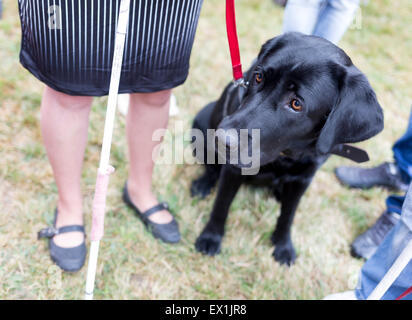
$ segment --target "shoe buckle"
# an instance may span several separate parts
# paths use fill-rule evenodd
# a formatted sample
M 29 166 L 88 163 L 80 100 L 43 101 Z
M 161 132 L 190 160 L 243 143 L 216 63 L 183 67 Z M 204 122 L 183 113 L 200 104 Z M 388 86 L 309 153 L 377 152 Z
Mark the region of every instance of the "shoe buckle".
M 57 229 L 54 227 L 49 227 L 44 229 L 43 229 L 38 232 L 38 239 L 45 238 L 51 238 L 55 236 L 59 233 L 58 229 Z

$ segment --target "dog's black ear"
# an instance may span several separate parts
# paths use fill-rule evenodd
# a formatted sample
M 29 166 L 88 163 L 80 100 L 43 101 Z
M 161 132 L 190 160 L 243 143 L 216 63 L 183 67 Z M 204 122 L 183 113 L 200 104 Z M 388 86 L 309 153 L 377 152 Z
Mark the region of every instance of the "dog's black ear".
M 375 94 L 368 81 L 364 75 L 359 70 L 352 66 L 352 67 L 342 70 L 340 85 L 340 93 L 334 106 L 319 136 L 316 147 L 318 153 L 322 155 L 330 153 L 335 146 L 341 144 L 359 142 L 370 138 L 377 134 L 383 130 L 383 113 Z

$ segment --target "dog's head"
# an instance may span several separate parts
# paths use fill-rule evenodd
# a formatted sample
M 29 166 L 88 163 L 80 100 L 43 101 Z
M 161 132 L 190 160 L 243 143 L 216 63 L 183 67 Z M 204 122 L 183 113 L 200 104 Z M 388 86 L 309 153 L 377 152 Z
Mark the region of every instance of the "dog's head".
M 289 33 L 270 40 L 263 46 L 257 59 L 246 75 L 249 86 L 239 108 L 233 113 L 223 119 L 218 128 L 235 130 L 247 129 L 249 133 L 254 129 L 260 129 L 260 164 L 263 165 L 273 161 L 282 154 L 295 158 L 300 157 L 306 153 L 314 155 L 327 155 L 339 144 L 363 141 L 379 133 L 383 128 L 383 113 L 375 94 L 366 77 L 353 65 L 351 60 L 343 51 L 330 42 L 321 38 L 297 33 Z M 250 148 L 251 134 L 246 148 Z

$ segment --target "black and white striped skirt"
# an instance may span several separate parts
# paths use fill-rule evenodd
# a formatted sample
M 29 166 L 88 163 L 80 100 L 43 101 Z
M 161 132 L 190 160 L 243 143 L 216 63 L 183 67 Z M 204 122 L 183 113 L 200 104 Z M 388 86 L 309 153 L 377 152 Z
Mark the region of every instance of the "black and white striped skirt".
M 20 57 L 21 64 L 40 80 L 55 90 L 73 95 L 101 96 L 108 94 L 116 28 L 120 4 L 120 0 L 19 0 L 20 15 L 22 30 L 22 39 Z M 201 8 L 203 0 L 131 0 L 131 7 L 128 34 L 126 41 L 120 88 L 120 93 L 153 92 L 173 88 L 183 83 L 187 78 L 189 67 L 189 61 Z

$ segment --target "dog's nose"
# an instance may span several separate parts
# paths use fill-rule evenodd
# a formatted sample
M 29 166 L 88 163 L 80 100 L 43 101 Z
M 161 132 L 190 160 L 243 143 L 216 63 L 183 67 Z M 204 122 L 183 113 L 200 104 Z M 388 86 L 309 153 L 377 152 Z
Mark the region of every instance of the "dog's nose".
M 217 142 L 220 144 L 225 146 L 227 151 L 232 152 L 237 150 L 239 144 L 238 141 L 239 138 L 236 130 L 234 129 L 225 130 L 223 129 L 219 129 L 216 133 Z

